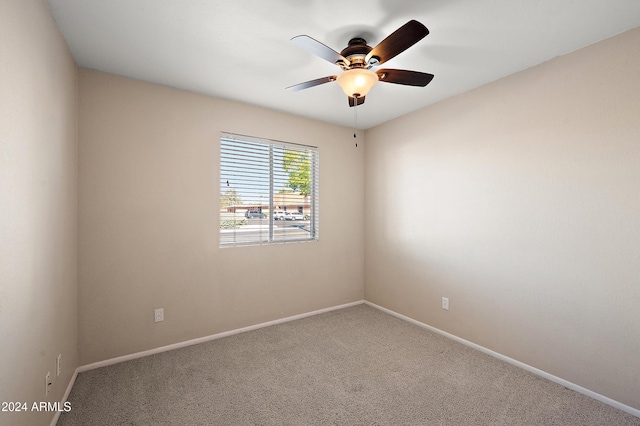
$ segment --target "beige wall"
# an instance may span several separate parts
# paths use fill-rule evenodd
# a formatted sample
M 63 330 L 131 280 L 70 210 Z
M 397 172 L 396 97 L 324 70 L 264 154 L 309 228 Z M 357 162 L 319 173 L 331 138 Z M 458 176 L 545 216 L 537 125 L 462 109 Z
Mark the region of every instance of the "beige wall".
M 77 350 L 77 135 L 76 116 L 77 68 L 45 4 L 41 0 L 0 1 L 0 401 L 19 401 L 29 403 L 44 401 L 60 401 L 78 363 Z M 54 413 L 10 413 L 0 412 L 0 424 L 25 425 L 48 424 Z M 55 359 L 60 352 L 63 357 L 63 374 L 55 378 Z M 49 370 L 54 378 L 49 397 L 45 398 L 45 376 Z
M 366 131 L 365 298 L 373 302 L 543 370 L 640 410 L 640 77 L 640 29 L 636 29 Z M 450 298 L 450 311 L 440 308 L 442 295 Z
M 352 130 L 272 111 L 88 70 L 80 70 L 79 160 L 80 359 L 85 364 L 362 299 L 364 274 L 363 236 L 364 148 L 354 148 Z M 318 146 L 320 151 L 320 240 L 315 242 L 220 249 L 218 245 L 219 203 L 219 132 L 224 131 Z M 164 307 L 165 322 L 153 323 L 153 309 Z

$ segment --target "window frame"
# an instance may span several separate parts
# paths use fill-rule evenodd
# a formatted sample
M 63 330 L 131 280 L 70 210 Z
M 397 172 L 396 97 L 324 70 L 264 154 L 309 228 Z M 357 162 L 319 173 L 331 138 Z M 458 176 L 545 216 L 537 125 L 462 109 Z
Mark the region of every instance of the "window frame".
M 219 140 L 219 191 L 218 204 L 220 215 L 219 248 L 246 246 L 279 244 L 319 241 L 319 195 L 320 151 L 318 147 L 314 146 L 250 136 L 222 131 Z M 281 212 L 293 211 L 287 209 L 287 194 L 297 194 L 287 186 L 283 186 L 284 167 L 279 161 L 283 163 L 286 152 L 303 153 L 309 156 L 309 194 L 303 198 L 304 203 L 294 211 L 304 210 L 308 199 L 309 220 L 308 229 L 297 227 L 309 233 L 307 237 L 300 237 L 298 232 L 288 236 L 284 226 L 280 235 L 276 237 L 275 229 L 276 195 L 280 195 L 279 201 L 284 204 L 284 210 L 277 210 Z M 238 206 L 242 210 L 245 204 L 230 205 L 226 207 L 233 210 L 233 231 L 223 231 L 222 221 L 224 193 L 234 194 L 239 201 L 240 197 L 235 187 L 231 190 L 224 191 L 225 186 L 230 187 L 229 179 L 235 179 L 237 187 L 241 187 L 249 194 L 256 194 L 268 184 L 268 204 L 264 205 L 262 201 L 246 204 L 246 211 L 257 210 L 262 212 L 265 205 L 268 209 L 268 235 L 258 232 L 255 239 L 246 241 L 238 240 L 236 221 Z M 224 234 L 234 234 L 230 241 L 225 241 Z M 264 173 L 268 160 L 268 183 Z M 263 149 L 268 149 L 268 158 L 262 153 Z M 248 171 L 256 168 L 261 170 L 254 172 Z M 292 182 L 289 175 L 288 185 Z M 262 192 L 260 197 L 265 197 Z M 243 152 L 246 158 L 242 158 Z

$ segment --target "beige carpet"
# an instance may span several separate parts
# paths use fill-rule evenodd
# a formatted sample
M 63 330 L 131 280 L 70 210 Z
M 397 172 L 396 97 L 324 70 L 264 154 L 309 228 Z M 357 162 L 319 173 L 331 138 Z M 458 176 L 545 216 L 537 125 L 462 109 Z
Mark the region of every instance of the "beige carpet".
M 365 305 L 348 308 L 82 373 L 78 377 L 69 399 L 73 411 L 61 415 L 58 425 L 608 425 L 640 425 L 640 419 L 431 332 Z

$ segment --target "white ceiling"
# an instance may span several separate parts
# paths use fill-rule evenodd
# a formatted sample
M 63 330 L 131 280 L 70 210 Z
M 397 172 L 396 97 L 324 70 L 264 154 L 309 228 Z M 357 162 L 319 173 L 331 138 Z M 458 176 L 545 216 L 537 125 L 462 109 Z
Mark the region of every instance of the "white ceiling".
M 373 46 L 412 18 L 421 22 L 431 31 L 428 36 L 406 51 L 385 63 L 383 67 L 415 70 L 435 74 L 434 80 L 424 88 L 382 83 L 375 86 L 358 109 L 358 128 L 368 128 L 622 32 L 640 25 L 640 0 L 629 0 L 296 0 L 46 0 L 79 66 L 223 98 L 244 102 L 346 126 L 353 126 L 354 114 L 339 86 L 334 82 L 297 92 L 284 90 L 287 86 L 338 73 L 340 69 L 289 42 L 295 35 L 306 34 L 340 52 L 351 38 L 360 36 Z

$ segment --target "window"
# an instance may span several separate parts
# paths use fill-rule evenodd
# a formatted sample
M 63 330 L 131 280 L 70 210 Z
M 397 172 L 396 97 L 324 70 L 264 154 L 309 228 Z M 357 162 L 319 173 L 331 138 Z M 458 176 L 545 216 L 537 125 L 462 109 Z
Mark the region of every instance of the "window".
M 308 146 L 223 133 L 220 140 L 220 246 L 227 246 L 318 240 L 318 211 L 319 197 L 318 190 L 319 156 L 317 147 Z

